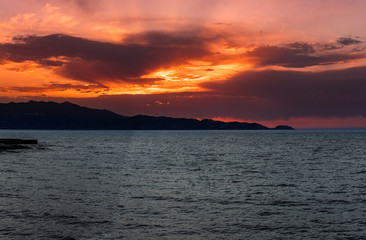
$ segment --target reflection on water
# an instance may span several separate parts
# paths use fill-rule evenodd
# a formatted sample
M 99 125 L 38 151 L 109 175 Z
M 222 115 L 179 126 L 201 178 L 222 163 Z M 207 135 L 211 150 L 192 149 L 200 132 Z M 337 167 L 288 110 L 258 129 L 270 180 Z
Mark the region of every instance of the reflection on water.
M 366 235 L 366 131 L 360 131 L 201 131 L 0 131 L 0 137 L 37 138 L 41 144 L 29 149 L 0 152 L 0 238 L 5 239 L 230 239 L 361 239 Z

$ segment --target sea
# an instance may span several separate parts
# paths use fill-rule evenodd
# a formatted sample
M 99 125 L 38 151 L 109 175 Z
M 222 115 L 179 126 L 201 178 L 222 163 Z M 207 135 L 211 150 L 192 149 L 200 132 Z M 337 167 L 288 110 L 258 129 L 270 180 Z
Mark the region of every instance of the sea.
M 44 131 L 0 130 L 0 138 L 38 139 L 39 144 L 23 149 L 0 152 L 0 239 L 60 239 L 64 240 L 83 239 L 251 239 L 257 240 L 273 239 L 366 239 L 366 130 L 341 130 L 247 131 L 243 130 L 223 131 Z

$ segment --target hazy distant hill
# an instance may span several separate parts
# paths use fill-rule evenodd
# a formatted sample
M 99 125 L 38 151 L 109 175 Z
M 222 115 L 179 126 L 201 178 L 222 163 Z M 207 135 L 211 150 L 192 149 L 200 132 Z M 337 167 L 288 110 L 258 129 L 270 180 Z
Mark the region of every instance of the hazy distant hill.
M 130 117 L 122 116 L 107 110 L 100 110 L 83 107 L 67 102 L 62 103 L 48 102 L 39 102 L 31 101 L 26 103 L 14 103 L 0 104 L 0 129 L 45 129 L 94 130 L 180 130 L 207 130 L 228 129 L 261 130 L 270 129 L 262 125 L 256 123 L 236 122 L 227 122 L 215 121 L 207 119 L 201 121 L 195 119 L 160 117 L 156 117 L 140 115 Z M 294 129 L 287 126 L 279 126 L 274 129 Z

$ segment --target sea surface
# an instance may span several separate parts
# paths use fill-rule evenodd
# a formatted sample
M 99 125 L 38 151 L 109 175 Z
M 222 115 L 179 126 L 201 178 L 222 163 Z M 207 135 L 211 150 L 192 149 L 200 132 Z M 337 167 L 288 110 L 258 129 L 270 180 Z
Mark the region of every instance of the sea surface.
M 0 239 L 207 239 L 366 239 L 366 130 L 351 130 L 237 131 L 19 131 L 1 130 L 0 138 L 37 138 L 40 144 L 27 149 L 0 152 Z

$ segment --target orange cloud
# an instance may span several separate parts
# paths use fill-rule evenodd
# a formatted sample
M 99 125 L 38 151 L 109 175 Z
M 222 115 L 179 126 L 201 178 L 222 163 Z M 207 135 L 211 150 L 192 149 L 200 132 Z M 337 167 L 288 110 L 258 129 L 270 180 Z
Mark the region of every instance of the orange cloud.
M 269 66 L 275 69 L 297 68 L 302 69 L 311 66 L 320 66 L 324 72 L 331 65 L 362 59 L 366 57 L 365 52 L 361 50 L 347 49 L 350 45 L 364 46 L 362 42 L 351 38 L 340 38 L 336 45 L 337 52 L 329 53 L 330 49 L 325 49 L 321 43 L 310 43 L 298 42 L 288 43 L 277 46 L 266 46 L 255 44 L 247 44 L 247 48 L 228 44 L 231 38 L 225 37 L 215 31 L 211 32 L 207 29 L 200 31 L 194 28 L 190 31 L 166 32 L 150 32 L 138 34 L 132 34 L 126 37 L 124 43 L 113 43 L 90 40 L 83 38 L 59 34 L 40 36 L 21 36 L 13 37 L 13 42 L 0 44 L 0 64 L 10 71 L 27 72 L 41 72 L 45 69 L 64 81 L 77 81 L 108 88 L 110 94 L 132 94 L 195 91 L 205 91 L 201 83 L 208 82 L 226 81 L 233 76 L 252 69 L 260 70 L 264 66 Z M 93 91 L 97 94 L 101 91 Z

